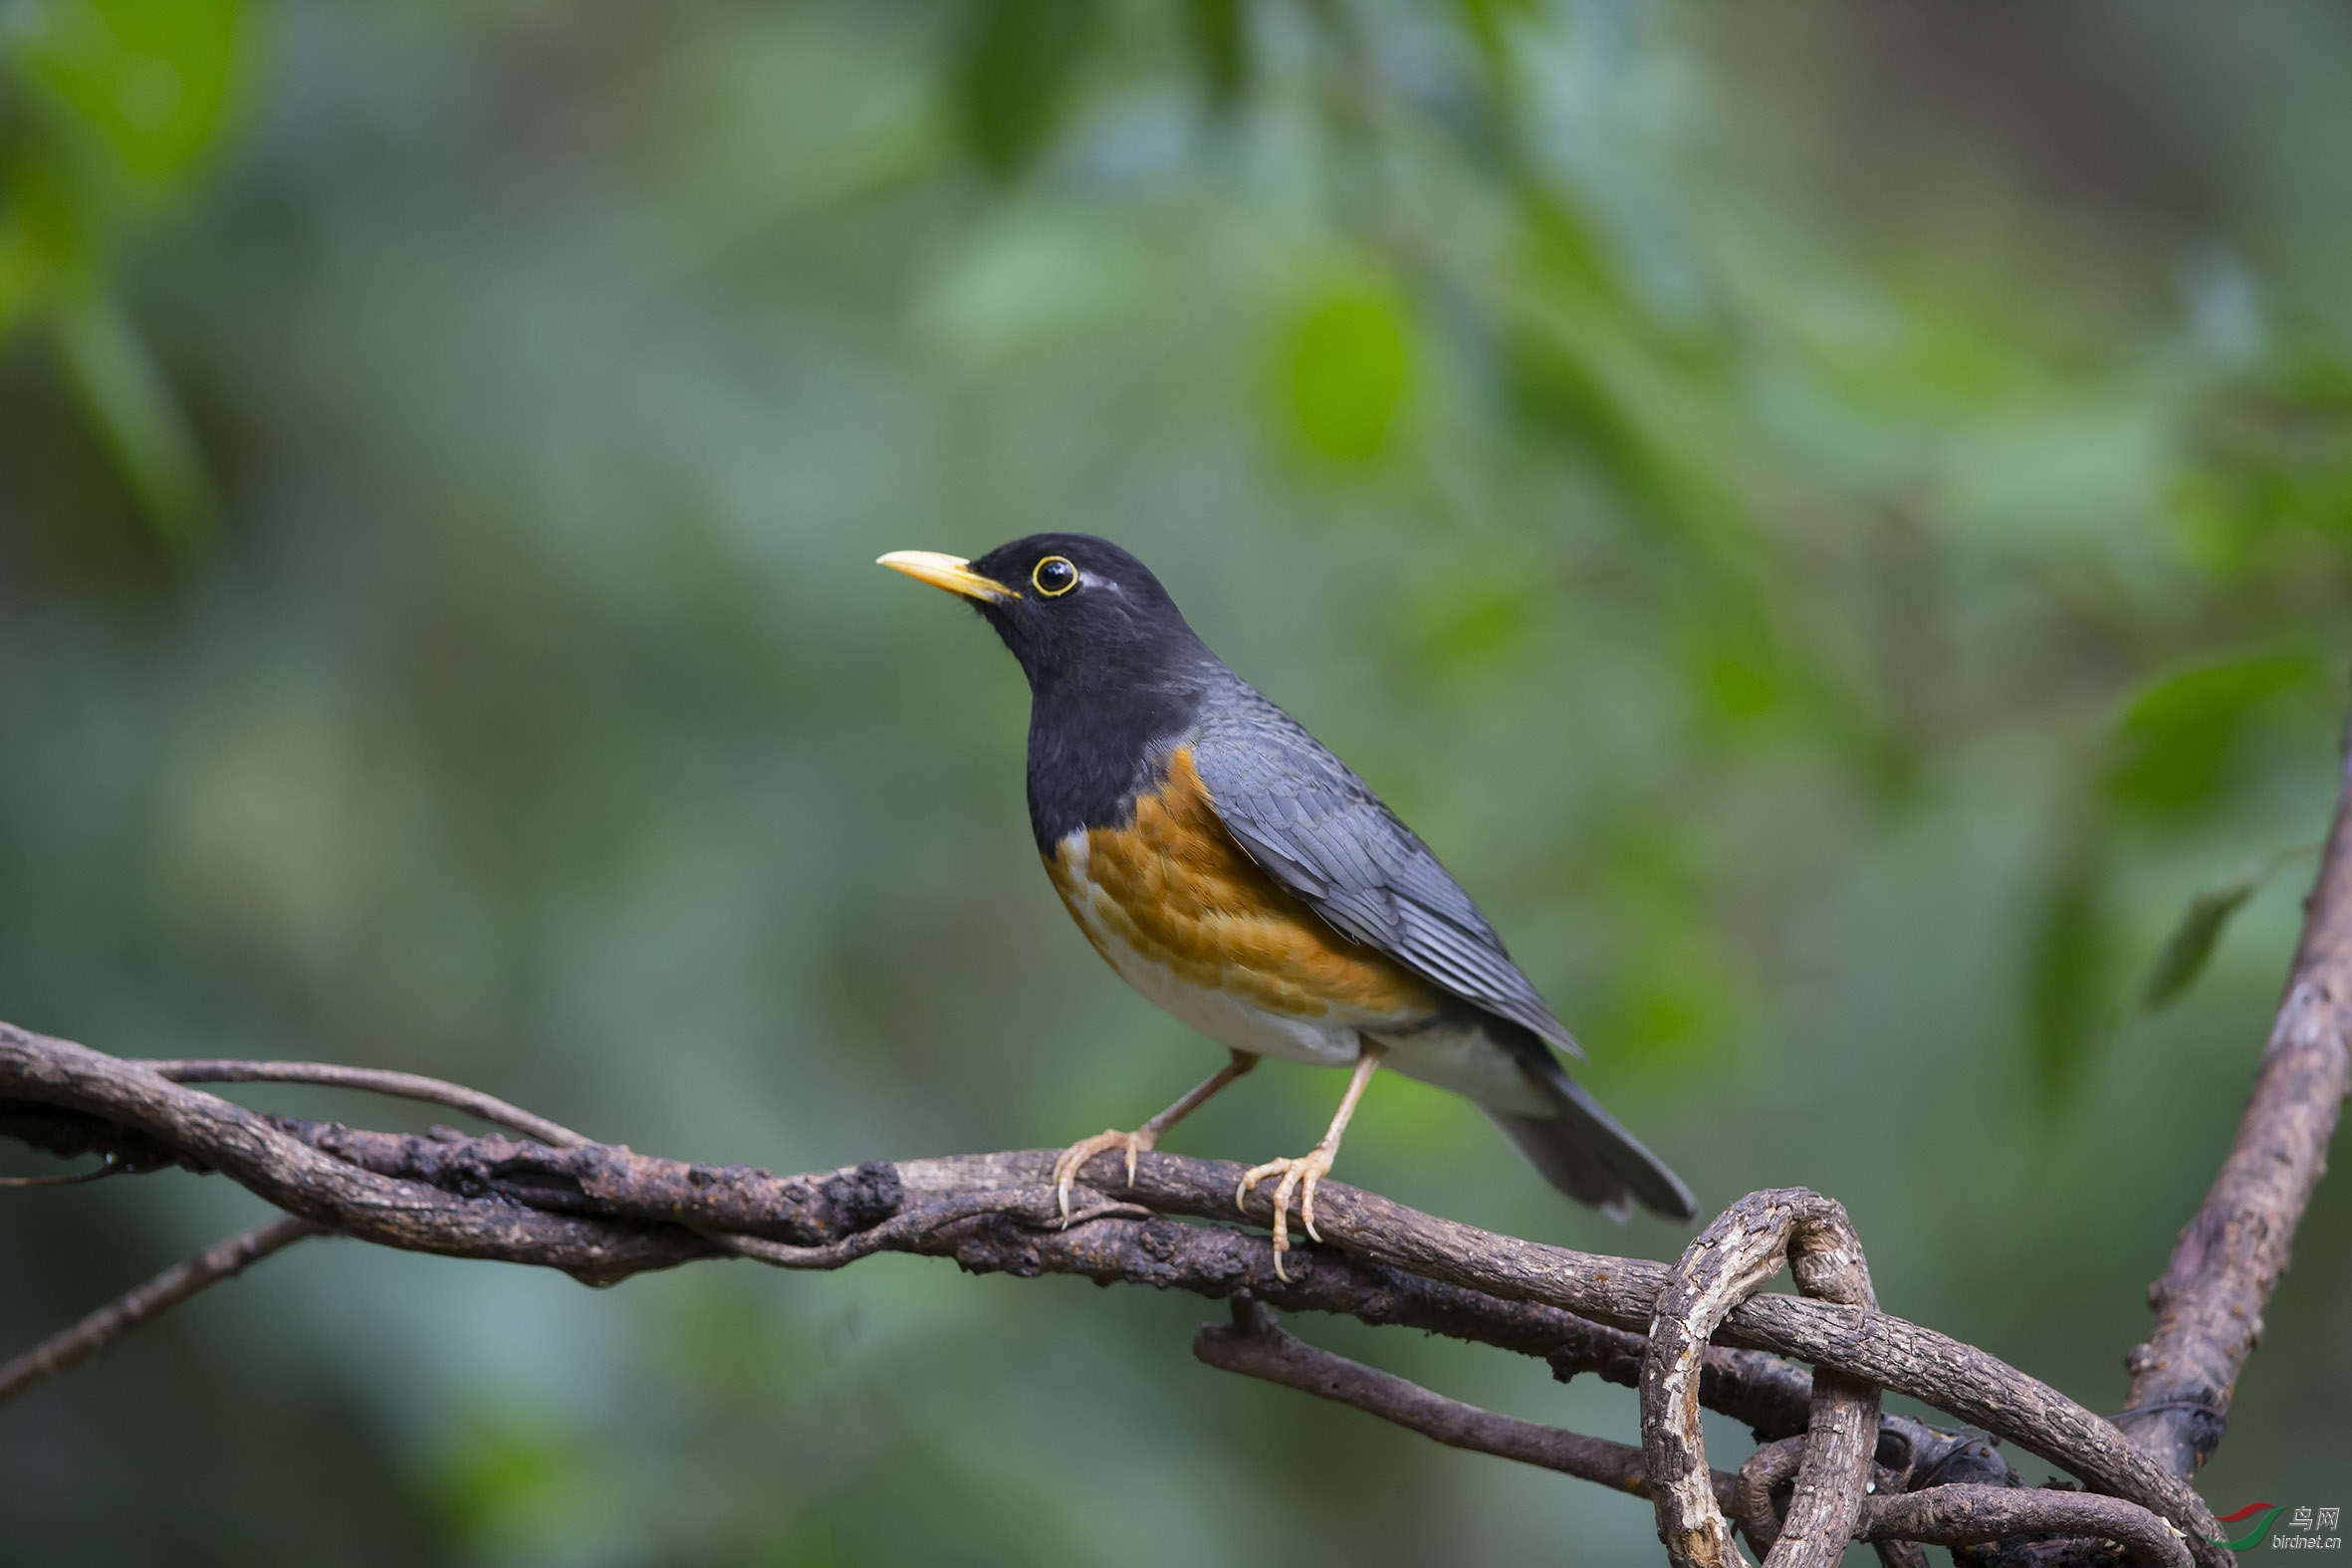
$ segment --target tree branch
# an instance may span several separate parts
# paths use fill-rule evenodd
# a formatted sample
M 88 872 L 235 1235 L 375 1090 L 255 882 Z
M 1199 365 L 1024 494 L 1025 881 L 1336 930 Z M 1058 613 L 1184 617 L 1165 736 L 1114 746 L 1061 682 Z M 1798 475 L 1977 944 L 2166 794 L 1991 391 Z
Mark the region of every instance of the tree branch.
M 1700 1404 L 1748 1425 L 1763 1440 L 1783 1438 L 1803 1433 L 1808 1423 L 1813 1379 L 1807 1370 L 1763 1352 L 1727 1348 L 1707 1345 L 1700 1375 Z M 1547 1354 L 1554 1377 L 1564 1383 L 1583 1372 L 1626 1389 L 1637 1389 L 1648 1341 L 1645 1335 L 1591 1323 L 1588 1334 Z
M 241 1273 L 246 1267 L 304 1237 L 322 1233 L 321 1228 L 306 1220 L 282 1216 L 192 1255 L 0 1366 L 0 1405 L 33 1387 L 76 1368 L 118 1340 L 216 1283 Z
M 2126 1358 L 2134 1379 L 2119 1426 L 2177 1475 L 2188 1477 L 2209 1457 L 2222 1437 L 2238 1372 L 2259 1340 L 2268 1299 L 2289 1261 L 2291 1239 L 2325 1164 L 2326 1151 L 2352 1078 L 2352 755 L 2347 755 L 2345 783 L 2282 1003 L 2233 1146 L 2197 1216 L 2185 1228 L 2163 1275 L 2149 1290 L 2157 1320 L 2148 1338 Z
M 1444 1397 L 1396 1376 L 1306 1344 L 1282 1329 L 1270 1311 L 1246 1294 L 1234 1297 L 1232 1325 L 1204 1324 L 1193 1340 L 1194 1355 L 1207 1365 L 1285 1386 L 1356 1408 L 1449 1446 L 1543 1467 L 1641 1497 L 1652 1495 L 1642 1450 L 1494 1413 Z M 1714 1483 L 1727 1504 L 1733 1495 L 1737 1477 L 1715 1471 Z
M 1641 1380 L 1642 1431 L 1661 1536 L 1674 1568 L 1731 1568 L 1744 1563 L 1706 1462 L 1696 1376 L 1707 1340 L 1733 1309 L 1777 1273 L 1784 1256 L 1805 1295 L 1867 1310 L 1876 1304 L 1860 1245 L 1841 1206 L 1802 1189 L 1754 1193 L 1720 1215 L 1685 1251 L 1653 1311 Z M 1824 1368 L 1816 1373 L 1795 1495 L 1765 1559 L 1767 1568 L 1829 1568 L 1841 1558 L 1858 1518 L 1877 1442 L 1879 1391 Z
M 1863 1502 L 1853 1537 L 1877 1545 L 1882 1562 L 1904 1562 L 1924 1568 L 1916 1542 L 1953 1546 L 1990 1542 L 2022 1535 L 2042 1538 L 2012 1545 L 2002 1561 L 2077 1564 L 2112 1560 L 2111 1542 L 2122 1545 L 2133 1562 L 2187 1568 L 2192 1559 L 2180 1537 L 2156 1515 L 2128 1501 L 2067 1489 L 2026 1489 L 2000 1464 L 2003 1478 L 1991 1484 L 1938 1478 L 1936 1456 L 1930 1454 L 1927 1465 L 1877 1466 L 1873 1480 L 1874 1494 Z M 1737 1515 L 1750 1542 L 1768 1552 L 1783 1527 L 1773 1499 L 1797 1479 L 1805 1440 L 1792 1439 L 1761 1446 L 1742 1466 L 1737 1485 Z
M 1801 1436 L 1761 1445 L 1742 1465 L 1736 1479 L 1734 1515 L 1752 1546 L 1767 1555 L 1777 1546 L 1796 1497 L 1798 1475 L 1809 1442 Z M 1890 1467 L 1882 1458 L 1871 1466 L 1870 1491 L 1877 1497 L 1903 1492 L 1911 1477 L 1916 1447 L 1903 1444 L 1906 1451 L 1900 1463 Z M 1880 1541 L 1878 1556 L 1895 1568 L 1925 1568 L 1924 1558 L 1913 1542 Z M 1856 1514 L 1866 1513 L 1871 1498 L 1865 1497 Z
M 606 1145 L 553 1151 L 501 1138 L 401 1138 L 266 1117 L 128 1061 L 0 1024 L 0 1126 L 55 1152 L 124 1149 L 149 1162 L 220 1172 L 277 1206 L 349 1236 L 409 1249 L 554 1266 L 594 1284 L 744 1248 L 783 1267 L 832 1267 L 879 1249 L 955 1256 L 969 1267 L 1093 1273 L 1224 1295 L 1270 1271 L 1265 1242 L 1249 1236 L 1195 1247 L 1170 1237 L 1190 1229 L 1118 1214 L 1233 1220 L 1237 1165 L 1146 1154 L 1130 1192 L 1115 1156 L 1087 1167 L 1104 1184 L 1081 1195 L 1096 1221 L 1067 1232 L 1051 1232 L 1050 1151 L 909 1161 L 800 1178 L 658 1160 Z M 2203 1502 L 2096 1416 L 1979 1350 L 1870 1309 L 1763 1293 L 1734 1308 L 1718 1336 L 1744 1348 L 1790 1355 L 1870 1385 L 1895 1389 L 1996 1432 L 2096 1485 L 2154 1506 L 2195 1534 L 2213 1535 Z M 1622 1328 L 1644 1328 L 1672 1272 L 1658 1262 L 1580 1253 L 1477 1231 L 1335 1183 L 1320 1194 L 1318 1221 L 1330 1246 L 1298 1249 L 1295 1274 L 1369 1264 L 1502 1303 L 1546 1308 Z M 1272 1218 L 1266 1197 L 1253 1194 L 1244 1216 L 1263 1228 Z M 1112 1241 L 1110 1254 L 1077 1238 L 1097 1233 Z M 1167 1266 L 1178 1255 L 1201 1265 L 1199 1273 Z M 1252 1256 L 1242 1269 L 1228 1246 Z
M 1902 1539 L 1952 1546 L 2040 1533 L 2099 1537 L 2122 1544 L 2129 1560 L 2143 1568 L 2192 1568 L 2191 1545 L 2161 1518 L 2124 1499 L 2054 1488 L 2011 1488 L 1978 1485 L 1947 1485 L 1871 1500 L 1865 1508 L 1859 1538 L 1872 1541 Z

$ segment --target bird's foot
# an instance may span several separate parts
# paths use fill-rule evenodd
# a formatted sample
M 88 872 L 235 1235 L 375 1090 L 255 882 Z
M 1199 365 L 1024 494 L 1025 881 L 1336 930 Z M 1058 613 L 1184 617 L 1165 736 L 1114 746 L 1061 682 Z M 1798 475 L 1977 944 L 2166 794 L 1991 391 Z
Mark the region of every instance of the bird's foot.
M 1320 1144 L 1302 1157 L 1278 1159 L 1255 1167 L 1244 1174 L 1236 1190 L 1236 1206 L 1241 1209 L 1248 1194 L 1264 1179 L 1280 1176 L 1273 1198 L 1274 1217 L 1272 1231 L 1276 1275 L 1288 1283 L 1289 1277 L 1283 1266 L 1283 1254 L 1289 1250 L 1288 1211 L 1294 1191 L 1298 1194 L 1300 1218 L 1306 1232 L 1313 1240 L 1322 1240 L 1313 1224 L 1313 1204 L 1317 1184 L 1332 1168 L 1335 1150 Z
M 1071 1220 L 1070 1199 L 1072 1186 L 1080 1170 L 1097 1154 L 1124 1149 L 1127 1186 L 1134 1186 L 1138 1153 L 1155 1148 L 1157 1133 L 1149 1127 L 1130 1132 L 1111 1129 L 1081 1140 L 1065 1149 L 1057 1160 L 1054 1176 L 1061 1224 L 1065 1229 Z

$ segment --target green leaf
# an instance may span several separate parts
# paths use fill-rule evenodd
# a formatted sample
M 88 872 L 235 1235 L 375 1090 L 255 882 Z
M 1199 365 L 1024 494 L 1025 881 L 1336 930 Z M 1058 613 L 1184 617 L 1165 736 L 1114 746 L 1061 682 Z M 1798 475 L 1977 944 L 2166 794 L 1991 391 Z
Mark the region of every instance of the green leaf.
M 2102 856 L 2095 846 L 2079 849 L 2058 871 L 2045 891 L 2028 978 L 2029 1040 L 2034 1080 L 2046 1107 L 2060 1102 L 2077 1082 L 2093 1048 L 2115 1021 L 2111 973 L 2112 923 Z
M 1060 118 L 1095 32 L 1097 8 L 1092 0 L 979 0 L 957 71 L 957 98 L 967 139 L 977 159 L 994 174 L 1009 177 L 1028 167 L 1042 151 Z
M 2256 891 L 2254 882 L 2240 881 L 2194 895 L 2151 969 L 2142 991 L 2141 1006 L 2145 1011 L 2159 1010 L 2188 989 L 2208 962 L 2230 917 Z
M 506 1548 L 500 1555 L 520 1555 L 517 1548 L 558 1542 L 579 1529 L 579 1517 L 595 1486 L 588 1473 L 592 1453 L 579 1432 L 542 1414 L 504 1415 L 482 1417 L 457 1436 L 433 1465 L 434 1492 L 444 1518 L 455 1534 L 472 1545 Z
M 2300 846 L 2255 860 L 2224 884 L 2195 893 L 2150 969 L 2141 989 L 2140 1006 L 2144 1011 L 2158 1011 L 2186 992 L 2207 966 L 2231 917 L 2275 873 L 2293 860 L 2314 853 L 2318 846 Z
M 1243 0 L 1186 0 L 1183 7 L 1185 30 L 1205 98 L 1215 108 L 1229 108 L 1241 99 L 1250 75 L 1249 42 Z
M 1666 525 L 1713 552 L 1736 550 L 1751 531 L 1738 453 L 1747 437 L 1722 414 L 1706 358 L 1658 335 L 1638 304 L 1627 297 L 1591 222 L 1556 198 L 1528 200 L 1524 283 L 1512 292 L 1499 337 L 1507 392 L 1529 433 L 1556 439 L 1579 454 L 1634 514 Z
M 90 127 L 120 169 L 140 180 L 162 182 L 184 172 L 211 148 L 229 110 L 243 52 L 243 7 L 239 0 L 46 0 L 32 7 L 21 53 L 29 72 Z
M 1509 40 L 1505 25 L 1507 17 L 1515 16 L 1527 20 L 1540 19 L 1540 8 L 1531 0 L 1459 0 L 1460 10 L 1468 31 L 1482 52 L 1493 62 L 1502 63 L 1510 59 Z
M 1286 365 L 1288 399 L 1295 433 L 1307 449 L 1340 463 L 1367 464 L 1385 453 L 1411 387 L 1413 370 L 1406 305 L 1386 289 L 1358 284 L 1333 291 L 1307 309 L 1296 322 Z
M 1704 617 L 1697 626 L 1693 656 L 1693 685 L 1713 717 L 1735 723 L 1760 717 L 1780 706 L 1787 697 L 1787 674 L 1764 632 L 1736 605 Z
M 181 549 L 198 544 L 209 529 L 213 495 L 194 437 L 164 375 L 135 327 L 114 298 L 92 285 L 65 293 L 52 308 L 50 320 L 67 373 L 120 469 L 161 537 Z
M 2114 757 L 2105 783 L 2116 799 L 2155 812 L 2180 812 L 2206 804 L 2219 792 L 2232 749 L 2257 706 L 2304 680 L 2315 668 L 2312 659 L 2298 655 L 2244 659 L 2196 669 L 2168 678 L 2145 691 L 2132 705 L 2118 730 Z
M 1440 576 L 1428 583 L 1409 610 L 1413 669 L 1418 673 L 1454 678 L 1488 673 L 1507 665 L 1523 649 L 1539 616 L 1527 580 L 1473 571 L 1457 576 Z
M 12 212 L 0 211 L 0 342 L 4 342 L 13 325 L 28 312 L 42 283 L 44 269 L 42 256 Z
M 1593 359 L 1579 353 L 1560 332 L 1519 332 L 1506 340 L 1508 388 L 1517 411 L 1533 427 L 1565 440 L 1633 507 L 1646 513 L 1672 513 L 1660 458 L 1634 418 L 1596 370 Z

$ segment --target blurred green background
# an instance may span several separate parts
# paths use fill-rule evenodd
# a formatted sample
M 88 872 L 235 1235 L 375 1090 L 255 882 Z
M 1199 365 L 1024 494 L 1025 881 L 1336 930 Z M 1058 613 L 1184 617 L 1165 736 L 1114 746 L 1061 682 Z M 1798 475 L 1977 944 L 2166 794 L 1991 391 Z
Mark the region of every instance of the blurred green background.
M 1151 1112 L 1221 1059 L 1092 958 L 1035 867 L 1021 800 L 1026 689 L 991 635 L 949 599 L 872 567 L 885 548 L 974 553 L 1041 527 L 1103 532 L 1151 561 L 1214 647 L 1348 758 L 1446 857 L 1591 1051 L 1588 1082 L 1716 1207 L 1759 1186 L 1811 1184 L 1851 1208 L 1883 1300 L 2113 1411 L 2153 1279 L 2233 1133 L 2329 810 L 2352 646 L 2352 19 L 2336 5 L 1800 3 L 965 0 L 943 6 L 0 0 L 0 1016 L 123 1054 L 327 1057 L 457 1077 L 642 1151 L 798 1171 L 880 1157 L 1057 1144 Z M 822 1278 L 707 1265 L 594 1293 L 552 1274 L 311 1242 L 0 1414 L 0 1559 L 57 1564 L 748 1564 L 1649 1561 L 1648 1507 L 1197 1367 L 1186 1338 L 1215 1305 L 885 1257 Z M 2321 1190 L 2204 1488 L 2213 1502 L 2338 1503 L 2352 1469 L 2352 1212 L 2341 1177 Z M 0 1198 L 0 1345 L 16 1349 L 262 1210 L 224 1182 L 159 1178 Z M 1339 1175 L 1423 1208 L 1565 1244 L 1672 1257 L 1687 1232 L 1646 1219 L 1620 1230 L 1558 1201 L 1464 1102 L 1384 1078 L 1351 1132 Z M 1307 1320 L 1302 1333 L 1473 1401 L 1630 1439 L 1633 1401 L 1487 1351 Z M 1297 1152 L 1328 1116 L 1337 1076 L 1276 1063 L 1202 1113 L 1170 1146 L 1237 1159 Z M 256 1088 L 250 1104 L 411 1128 L 432 1118 L 344 1095 Z M 2201 892 L 2211 963 L 2150 976 Z

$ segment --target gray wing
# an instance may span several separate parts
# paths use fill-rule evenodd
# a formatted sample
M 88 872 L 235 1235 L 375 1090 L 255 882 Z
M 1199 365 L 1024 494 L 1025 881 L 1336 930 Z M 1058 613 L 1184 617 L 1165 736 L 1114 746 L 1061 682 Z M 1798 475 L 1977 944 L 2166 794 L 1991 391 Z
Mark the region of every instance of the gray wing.
M 1580 1057 L 1581 1050 L 1510 958 L 1496 932 L 1427 846 L 1389 810 L 1349 769 L 1287 714 L 1252 689 L 1243 686 L 1201 719 L 1192 746 L 1194 765 L 1223 823 L 1258 863 L 1345 937 L 1382 952 L 1452 994 Z

